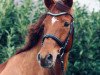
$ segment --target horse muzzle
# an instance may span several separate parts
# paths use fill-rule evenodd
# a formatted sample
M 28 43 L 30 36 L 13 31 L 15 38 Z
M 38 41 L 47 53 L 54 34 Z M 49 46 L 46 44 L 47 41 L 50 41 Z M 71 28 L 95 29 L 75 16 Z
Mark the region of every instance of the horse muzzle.
M 40 65 L 45 68 L 49 68 L 53 66 L 53 56 L 50 54 L 49 54 L 45 57 L 43 58 L 39 53 L 37 57 L 37 58 Z

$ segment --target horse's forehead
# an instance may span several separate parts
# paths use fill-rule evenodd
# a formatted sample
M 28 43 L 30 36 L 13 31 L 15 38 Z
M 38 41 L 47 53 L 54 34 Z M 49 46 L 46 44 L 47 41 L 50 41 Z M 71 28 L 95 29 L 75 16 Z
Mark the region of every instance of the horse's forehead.
M 58 22 L 60 22 L 60 19 L 62 18 L 53 16 L 48 15 L 44 21 L 44 24 L 49 24 L 53 25 Z
M 52 17 L 51 22 L 53 26 L 55 22 L 59 21 L 56 17 Z

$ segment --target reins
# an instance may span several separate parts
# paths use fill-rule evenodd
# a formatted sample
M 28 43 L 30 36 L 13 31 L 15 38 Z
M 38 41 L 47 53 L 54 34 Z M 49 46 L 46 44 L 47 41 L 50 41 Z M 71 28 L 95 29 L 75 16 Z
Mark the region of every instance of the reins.
M 70 30 L 67 37 L 66 36 L 65 42 L 62 42 L 59 38 L 52 34 L 47 34 L 43 36 L 42 45 L 44 41 L 46 38 L 51 38 L 56 41 L 56 43 L 61 47 L 60 50 L 60 54 L 59 52 L 57 58 L 59 59 L 61 63 L 62 75 L 64 75 L 64 59 L 63 61 L 64 57 L 64 54 L 67 53 L 66 50 L 67 46 L 69 42 L 69 39 L 70 35 L 73 35 L 74 28 L 73 25 L 73 19 L 70 25 Z M 48 15 L 55 17 L 64 15 L 68 15 L 71 16 L 72 20 L 73 18 L 74 17 L 70 14 L 66 12 L 63 12 L 55 14 L 56 13 L 47 12 L 47 16 Z

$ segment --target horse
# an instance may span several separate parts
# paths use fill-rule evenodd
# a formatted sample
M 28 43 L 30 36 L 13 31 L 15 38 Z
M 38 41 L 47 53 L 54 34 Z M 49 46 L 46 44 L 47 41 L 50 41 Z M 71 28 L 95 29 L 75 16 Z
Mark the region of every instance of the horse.
M 28 32 L 28 36 L 27 34 L 26 42 L 25 46 L 15 53 L 15 55 L 10 58 L 4 63 L 0 65 L 0 75 L 64 75 L 67 69 L 68 58 L 69 54 L 69 50 L 71 49 L 73 42 L 74 29 L 73 24 L 73 12 L 72 10 L 73 0 L 44 0 L 44 3 L 48 10 L 44 15 L 42 15 L 36 23 L 30 26 L 29 25 Z

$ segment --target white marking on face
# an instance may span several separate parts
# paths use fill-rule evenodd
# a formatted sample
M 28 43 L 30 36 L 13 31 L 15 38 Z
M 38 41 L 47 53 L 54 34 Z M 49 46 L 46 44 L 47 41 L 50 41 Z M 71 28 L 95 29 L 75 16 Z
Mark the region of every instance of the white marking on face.
M 58 20 L 57 20 L 54 16 L 52 19 L 52 26 L 56 21 L 60 21 Z

